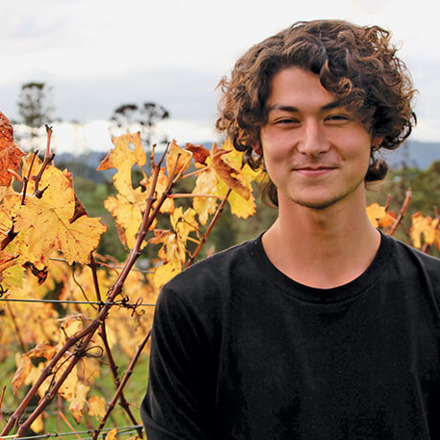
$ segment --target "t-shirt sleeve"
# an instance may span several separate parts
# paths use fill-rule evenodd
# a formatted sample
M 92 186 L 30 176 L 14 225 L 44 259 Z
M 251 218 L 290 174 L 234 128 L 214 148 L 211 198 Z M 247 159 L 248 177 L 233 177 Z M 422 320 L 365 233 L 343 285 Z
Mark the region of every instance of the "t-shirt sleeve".
M 194 313 L 190 311 L 179 297 L 171 290 L 164 288 L 159 296 L 155 311 L 151 343 L 148 390 L 142 404 L 141 412 L 148 440 L 167 440 L 184 439 L 199 440 L 207 438 L 206 427 L 206 406 L 203 400 L 203 377 L 206 373 L 205 349 L 203 341 L 203 330 Z

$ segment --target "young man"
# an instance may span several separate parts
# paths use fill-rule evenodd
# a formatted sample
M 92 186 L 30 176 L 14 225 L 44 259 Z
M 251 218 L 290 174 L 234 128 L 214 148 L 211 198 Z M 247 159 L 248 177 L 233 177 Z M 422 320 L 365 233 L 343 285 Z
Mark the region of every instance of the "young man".
M 247 157 L 251 164 L 264 166 L 270 178 L 266 194 L 280 212 L 275 224 L 258 238 L 218 254 L 186 270 L 164 287 L 157 304 L 151 350 L 149 387 L 141 409 L 149 440 L 193 439 L 402 440 L 440 439 L 440 262 L 379 233 L 368 220 L 365 207 L 366 182 L 384 178 L 387 165 L 376 156 L 379 148 L 396 149 L 410 133 L 415 118 L 411 108 L 412 86 L 403 64 L 396 56 L 388 32 L 376 27 L 360 27 L 341 21 L 301 22 L 251 48 L 236 64 L 230 81 L 223 80 L 223 96 L 217 125 Z

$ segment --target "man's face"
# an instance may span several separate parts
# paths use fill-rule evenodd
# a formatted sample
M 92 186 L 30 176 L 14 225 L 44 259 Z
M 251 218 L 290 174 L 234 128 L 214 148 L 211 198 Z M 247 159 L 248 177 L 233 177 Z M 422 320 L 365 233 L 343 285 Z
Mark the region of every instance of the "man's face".
M 322 86 L 317 75 L 295 66 L 280 71 L 273 77 L 271 93 L 267 101 L 268 121 L 261 130 L 260 136 L 267 172 L 278 190 L 279 205 L 293 202 L 300 205 L 316 209 L 322 209 L 344 200 L 348 200 L 353 197 L 364 197 L 364 180 L 369 164 L 372 137 L 354 113 L 338 105 L 336 97 Z

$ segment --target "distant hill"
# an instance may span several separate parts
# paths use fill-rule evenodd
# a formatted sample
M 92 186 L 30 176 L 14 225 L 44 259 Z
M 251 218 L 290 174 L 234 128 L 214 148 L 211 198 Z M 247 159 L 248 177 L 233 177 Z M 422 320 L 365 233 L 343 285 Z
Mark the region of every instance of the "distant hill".
M 400 167 L 402 163 L 406 163 L 409 166 L 418 168 L 423 170 L 428 168 L 435 161 L 440 160 L 440 142 L 423 142 L 410 140 L 393 152 L 387 152 L 384 156 L 391 167 L 396 168 Z

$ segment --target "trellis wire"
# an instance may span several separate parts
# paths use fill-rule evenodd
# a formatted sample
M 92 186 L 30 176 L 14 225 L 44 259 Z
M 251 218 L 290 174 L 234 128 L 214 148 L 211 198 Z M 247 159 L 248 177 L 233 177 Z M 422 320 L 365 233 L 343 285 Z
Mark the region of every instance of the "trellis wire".
M 118 302 L 109 302 L 107 303 L 103 301 L 86 301 L 64 300 L 42 299 L 36 299 L 14 298 L 0 298 L 0 301 L 9 302 L 14 302 L 37 303 L 42 303 L 65 304 L 70 304 L 101 305 L 108 304 L 106 305 L 125 306 L 129 307 L 146 306 L 155 306 L 155 303 L 140 303 Z

